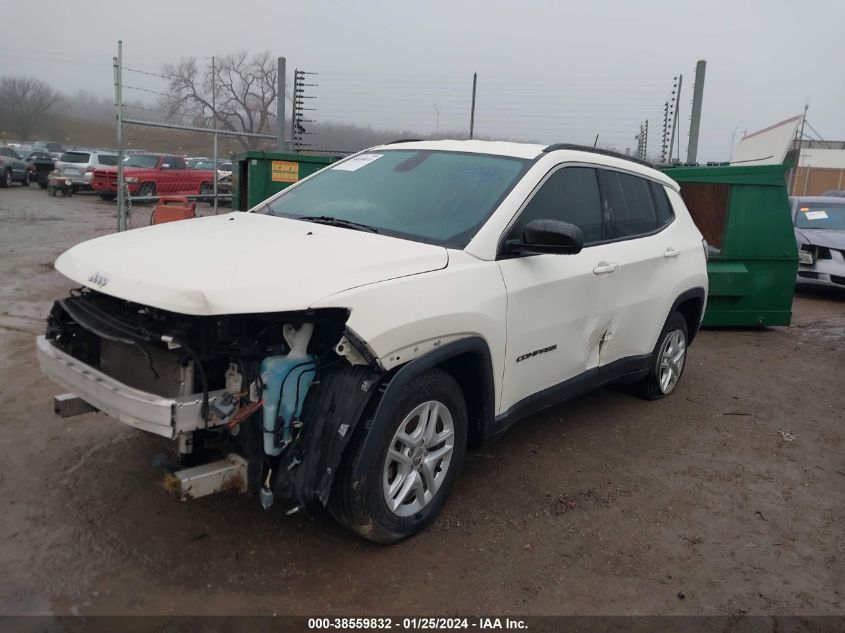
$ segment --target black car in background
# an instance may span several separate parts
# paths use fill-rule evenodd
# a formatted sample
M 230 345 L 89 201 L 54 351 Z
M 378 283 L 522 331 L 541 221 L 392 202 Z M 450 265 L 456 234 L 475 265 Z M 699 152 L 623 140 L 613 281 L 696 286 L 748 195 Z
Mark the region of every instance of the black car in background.
M 40 149 L 36 149 L 28 153 L 24 159 L 29 175 L 29 182 L 37 182 L 42 189 L 46 189 L 48 182 L 48 175 L 52 172 L 55 167 L 55 161 L 51 153 Z

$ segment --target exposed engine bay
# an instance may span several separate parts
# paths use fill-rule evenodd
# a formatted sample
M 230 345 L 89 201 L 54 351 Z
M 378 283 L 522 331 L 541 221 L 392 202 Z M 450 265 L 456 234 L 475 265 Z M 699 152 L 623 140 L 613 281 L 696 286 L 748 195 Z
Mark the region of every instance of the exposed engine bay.
M 59 350 L 131 388 L 164 397 L 196 396 L 201 399 L 200 422 L 195 430 L 176 434 L 180 456 L 185 464 L 198 463 L 213 455 L 238 454 L 246 460 L 247 490 L 259 494 L 263 505 L 268 508 L 278 496 L 298 506 L 326 505 L 342 454 L 360 421 L 377 402 L 384 372 L 367 347 L 346 327 L 349 311 L 336 308 L 286 313 L 239 314 L 215 316 L 189 316 L 137 304 L 83 288 L 56 302 L 48 319 L 47 339 Z

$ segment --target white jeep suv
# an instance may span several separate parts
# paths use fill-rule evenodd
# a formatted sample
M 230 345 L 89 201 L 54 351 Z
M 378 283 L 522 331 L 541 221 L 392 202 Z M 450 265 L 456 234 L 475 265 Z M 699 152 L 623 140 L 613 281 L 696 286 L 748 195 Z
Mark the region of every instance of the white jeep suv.
M 675 390 L 706 305 L 707 281 L 704 243 L 671 179 L 645 164 L 611 153 L 565 145 L 550 146 L 480 141 L 410 142 L 378 146 L 336 163 L 295 184 L 250 211 L 172 223 L 101 237 L 75 246 L 58 258 L 55 268 L 83 287 L 55 304 L 36 349 L 44 372 L 87 404 L 123 422 L 175 440 L 183 458 L 199 463 L 213 455 L 224 456 L 243 479 L 218 481 L 221 468 L 200 465 L 177 472 L 185 497 L 232 487 L 257 493 L 266 508 L 276 498 L 299 507 L 327 506 L 336 518 L 366 539 L 389 544 L 419 532 L 437 516 L 461 468 L 465 452 L 500 433 L 518 419 L 603 384 L 620 383 L 652 400 Z

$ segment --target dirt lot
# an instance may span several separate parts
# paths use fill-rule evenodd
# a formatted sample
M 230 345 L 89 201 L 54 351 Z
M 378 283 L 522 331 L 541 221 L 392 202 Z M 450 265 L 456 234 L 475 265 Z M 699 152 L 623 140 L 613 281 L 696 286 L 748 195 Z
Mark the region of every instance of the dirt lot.
M 708 614 L 843 614 L 845 495 L 845 299 L 836 296 L 798 295 L 792 328 L 704 331 L 691 349 L 685 378 L 672 398 L 650 404 L 607 389 L 523 422 L 501 440 L 469 455 L 465 469 L 440 519 L 421 536 L 389 549 L 362 542 L 325 519 L 263 511 L 255 498 L 223 495 L 180 504 L 159 485 L 168 444 L 97 414 L 62 420 L 53 417 L 51 398 L 58 390 L 39 373 L 32 348 L 52 301 L 71 287 L 51 266 L 57 254 L 74 243 L 113 231 L 115 206 L 92 197 L 50 198 L 40 189 L 0 190 L 0 390 L 5 408 L 1 437 L 0 612 L 69 614 L 268 613 L 325 614 L 329 613 Z

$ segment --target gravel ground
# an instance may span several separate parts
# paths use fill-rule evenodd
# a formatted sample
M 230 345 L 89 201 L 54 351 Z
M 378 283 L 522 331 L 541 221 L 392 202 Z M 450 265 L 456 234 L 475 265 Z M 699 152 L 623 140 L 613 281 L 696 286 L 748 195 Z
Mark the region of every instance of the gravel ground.
M 162 488 L 159 461 L 170 445 L 96 413 L 64 420 L 53 417 L 51 397 L 59 390 L 40 374 L 34 356 L 34 341 L 52 302 L 72 286 L 51 267 L 56 256 L 74 243 L 113 231 L 115 205 L 90 196 L 51 199 L 39 188 L 0 190 L 0 274 L 0 390 L 7 413 L 2 418 L 0 489 L 0 570 L 0 613 L 83 614 L 383 613 L 654 614 L 844 614 L 845 467 L 843 415 L 845 363 L 845 298 L 837 295 L 797 295 L 792 328 L 705 330 L 690 350 L 685 378 L 670 399 L 649 403 L 606 389 L 524 421 L 500 440 L 472 453 L 441 517 L 427 532 L 396 547 L 377 547 L 355 538 L 324 518 L 263 511 L 255 497 L 220 495 L 180 504 Z

